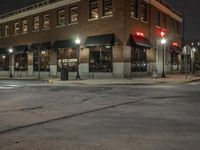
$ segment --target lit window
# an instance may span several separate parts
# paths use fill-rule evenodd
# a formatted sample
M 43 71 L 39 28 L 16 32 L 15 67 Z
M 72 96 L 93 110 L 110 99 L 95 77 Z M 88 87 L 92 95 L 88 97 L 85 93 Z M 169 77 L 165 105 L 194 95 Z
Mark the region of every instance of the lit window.
M 77 70 L 77 52 L 76 48 L 61 48 L 63 49 L 59 49 L 58 54 L 58 67 L 57 65 L 58 71 L 61 71 L 61 68 L 67 68 L 68 70 L 68 71 L 72 72 L 76 72 Z
M 112 47 L 111 45 L 103 45 L 105 46 L 95 47 L 90 47 L 89 54 L 89 72 L 112 72 L 113 70 L 113 64 L 112 66 L 113 62 Z
M 139 18 L 138 17 L 138 0 L 131 0 L 131 17 Z
M 33 66 L 33 70 L 36 71 L 49 71 L 50 69 L 50 62 L 49 64 L 50 58 L 49 52 L 48 50 L 44 50 L 40 52 L 39 51 L 35 51 L 33 55 L 33 60 L 34 58 L 33 63 L 34 63 Z M 40 56 L 40 60 L 39 58 Z
M 4 33 L 5 37 L 9 36 L 9 25 L 8 24 L 4 26 L 5 28 Z
M 19 22 L 15 22 L 14 25 L 14 34 L 19 34 L 20 29 L 19 28 Z
M 50 25 L 49 14 L 47 14 L 43 16 L 43 29 L 49 29 Z
M 69 8 L 69 15 L 70 19 L 69 17 L 69 23 L 77 23 L 78 21 L 78 6 L 73 6 Z
M 0 37 L 3 37 L 3 30 L 1 25 L 0 28 Z
M 22 23 L 22 33 L 27 33 L 28 31 L 28 21 L 27 20 L 23 20 Z
M 155 24 L 156 26 L 160 26 L 160 13 L 161 12 L 157 11 L 155 13 Z
M 24 71 L 28 69 L 28 66 L 27 53 L 17 53 L 19 54 L 15 54 L 15 71 Z
M 98 0 L 90 0 L 89 3 L 89 19 L 98 19 L 99 17 L 98 3 Z
M 64 10 L 60 10 L 59 9 L 58 14 L 57 18 L 58 16 L 57 25 L 60 26 L 64 26 L 65 24 L 65 11 Z
M 103 0 L 103 16 L 108 16 L 113 14 L 112 1 L 113 0 Z
M 141 10 L 140 19 L 143 21 L 147 21 L 147 5 L 143 3 L 141 3 Z
M 40 28 L 40 20 L 39 16 L 35 16 L 33 20 L 34 21 L 34 25 L 33 26 L 35 31 L 38 31 Z

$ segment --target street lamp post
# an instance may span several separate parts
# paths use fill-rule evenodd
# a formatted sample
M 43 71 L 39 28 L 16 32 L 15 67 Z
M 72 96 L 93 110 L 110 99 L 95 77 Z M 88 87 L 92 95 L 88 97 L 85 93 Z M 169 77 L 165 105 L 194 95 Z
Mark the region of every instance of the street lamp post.
M 162 76 L 160 77 L 165 78 L 165 67 L 164 69 L 165 65 L 164 67 L 165 54 L 165 48 L 166 40 L 167 39 L 163 38 L 161 40 L 163 55 L 163 59 L 162 62 L 163 60 L 162 65 Z
M 12 63 L 12 62 L 11 54 L 13 53 L 13 49 L 11 48 L 10 47 L 8 51 L 9 53 L 9 58 L 11 59 L 10 63 L 11 62 L 10 66 L 9 67 L 9 73 L 10 71 L 9 76 L 11 78 L 13 78 L 12 71 L 12 65 L 11 67 Z
M 194 74 L 194 57 L 196 50 L 194 47 L 191 49 L 191 56 L 192 64 L 191 62 L 192 68 L 192 72 L 190 73 Z
M 77 69 L 76 80 L 80 80 L 81 79 L 79 73 L 79 64 L 80 50 L 80 43 L 81 41 L 79 37 L 78 36 L 75 40 L 75 42 L 77 46 Z

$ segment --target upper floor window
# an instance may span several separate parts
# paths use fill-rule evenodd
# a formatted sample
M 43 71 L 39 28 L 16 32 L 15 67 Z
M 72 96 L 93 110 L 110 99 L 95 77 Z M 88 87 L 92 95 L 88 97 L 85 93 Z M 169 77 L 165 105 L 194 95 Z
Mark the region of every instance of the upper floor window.
M 98 19 L 99 17 L 98 1 L 99 0 L 89 0 L 89 19 Z
M 72 23 L 77 23 L 78 21 L 78 6 L 73 6 L 69 8 L 69 21 L 70 25 Z
M 5 28 L 4 33 L 5 37 L 9 36 L 9 25 L 7 24 L 3 27 Z
M 19 22 L 15 22 L 14 25 L 14 34 L 19 34 L 20 30 L 19 26 Z
M 131 17 L 139 18 L 138 17 L 138 0 L 131 0 Z
M 0 28 L 0 37 L 3 37 L 3 29 L 1 25 Z
M 140 19 L 143 21 L 147 21 L 147 5 L 143 3 L 141 3 L 141 10 Z
M 163 28 L 166 28 L 167 22 L 166 15 L 163 14 L 162 16 L 162 20 Z
M 113 8 L 112 4 L 112 0 L 103 0 L 103 16 L 109 16 L 113 14 L 113 9 L 112 6 Z
M 33 19 L 33 27 L 34 31 L 38 31 L 40 28 L 40 20 L 39 16 L 35 16 Z
M 65 11 L 63 10 L 59 10 L 57 16 L 58 14 L 57 18 L 58 20 L 57 21 L 57 25 L 60 26 L 64 26 L 65 24 Z
M 50 27 L 50 19 L 48 18 L 50 18 L 49 14 L 47 14 L 43 16 L 43 29 L 49 29 Z
M 160 13 L 161 12 L 157 11 L 155 13 L 155 24 L 156 26 L 160 26 Z
M 22 23 L 22 33 L 27 33 L 28 31 L 28 21 L 27 20 L 23 20 Z
M 179 34 L 180 31 L 179 22 L 173 19 L 172 20 L 172 26 L 171 24 L 172 28 L 172 32 L 173 32 L 177 34 Z

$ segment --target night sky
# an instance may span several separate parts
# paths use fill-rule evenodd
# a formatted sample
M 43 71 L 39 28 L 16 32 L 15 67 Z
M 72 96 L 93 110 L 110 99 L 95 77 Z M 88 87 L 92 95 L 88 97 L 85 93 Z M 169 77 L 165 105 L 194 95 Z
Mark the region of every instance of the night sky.
M 199 32 L 200 34 L 200 14 L 199 12 L 200 0 L 164 0 L 167 2 L 174 8 L 178 9 L 179 11 L 184 13 L 185 15 L 186 24 L 185 27 L 185 39 L 200 39 Z M 43 0 L 0 0 L 0 12 L 1 14 L 11 10 L 26 6 L 37 2 L 42 1 Z

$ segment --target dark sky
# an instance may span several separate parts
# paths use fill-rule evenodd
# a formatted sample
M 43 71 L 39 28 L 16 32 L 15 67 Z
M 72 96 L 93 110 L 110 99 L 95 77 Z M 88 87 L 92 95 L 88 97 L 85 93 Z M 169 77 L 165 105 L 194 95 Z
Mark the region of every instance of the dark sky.
M 174 8 L 178 9 L 179 11 L 184 12 L 185 16 L 186 23 L 185 24 L 185 39 L 200 39 L 200 15 L 199 11 L 200 7 L 200 0 L 164 0 L 167 2 Z M 8 11 L 28 5 L 41 1 L 43 0 L 0 0 L 0 13 L 4 13 L 4 12 Z

